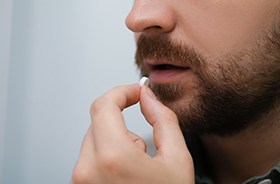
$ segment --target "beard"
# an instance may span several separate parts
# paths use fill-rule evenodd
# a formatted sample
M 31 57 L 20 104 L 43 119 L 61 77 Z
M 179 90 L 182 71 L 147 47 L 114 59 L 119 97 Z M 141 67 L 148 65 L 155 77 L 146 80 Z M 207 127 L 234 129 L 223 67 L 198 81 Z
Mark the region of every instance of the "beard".
M 196 85 L 191 91 L 186 86 L 189 84 L 183 82 L 163 84 L 152 83 L 150 86 L 160 101 L 174 111 L 177 116 L 182 130 L 199 135 L 208 134 L 223 136 L 233 135 L 255 124 L 264 115 L 274 109 L 280 96 L 280 26 L 273 26 L 273 28 L 257 41 L 252 49 L 245 50 L 241 52 L 237 52 L 224 55 L 218 58 L 207 58 L 194 49 L 180 42 L 170 39 L 167 35 L 161 34 L 150 36 L 141 34 L 137 42 L 136 63 L 140 70 L 142 76 L 149 76 L 149 69 L 144 65 L 143 60 L 148 58 L 168 60 L 172 64 L 186 64 L 191 67 L 195 79 Z

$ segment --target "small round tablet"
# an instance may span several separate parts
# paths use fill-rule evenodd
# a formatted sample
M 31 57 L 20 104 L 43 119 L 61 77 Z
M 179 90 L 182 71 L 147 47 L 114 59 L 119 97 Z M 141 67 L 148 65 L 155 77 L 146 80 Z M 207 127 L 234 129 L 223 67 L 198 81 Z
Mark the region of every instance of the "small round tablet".
M 142 86 L 149 86 L 150 81 L 149 78 L 146 77 L 142 77 L 140 81 L 139 80 L 139 85 Z

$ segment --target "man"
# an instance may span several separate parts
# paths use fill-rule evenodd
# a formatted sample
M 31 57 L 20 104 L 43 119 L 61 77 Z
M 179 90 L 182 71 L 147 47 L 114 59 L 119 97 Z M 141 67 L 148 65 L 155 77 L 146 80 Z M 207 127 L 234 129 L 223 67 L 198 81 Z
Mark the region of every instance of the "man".
M 141 87 L 136 84 L 116 87 L 94 102 L 91 109 L 92 124 L 87 133 L 83 144 L 80 157 L 73 174 L 73 183 L 103 183 L 110 184 L 119 183 L 182 184 L 201 183 L 206 184 L 215 183 L 219 184 L 256 183 L 280 183 L 280 92 L 280 0 L 209 0 L 205 1 L 195 0 L 135 0 L 134 5 L 126 20 L 127 27 L 135 32 L 137 44 L 136 62 L 143 76 L 148 76 L 151 81 L 151 90 L 147 87 Z M 154 129 L 154 140 L 157 150 L 157 155 L 152 158 L 145 153 L 145 145 L 142 139 L 126 129 L 121 111 L 125 108 L 134 104 L 140 101 L 142 113 Z

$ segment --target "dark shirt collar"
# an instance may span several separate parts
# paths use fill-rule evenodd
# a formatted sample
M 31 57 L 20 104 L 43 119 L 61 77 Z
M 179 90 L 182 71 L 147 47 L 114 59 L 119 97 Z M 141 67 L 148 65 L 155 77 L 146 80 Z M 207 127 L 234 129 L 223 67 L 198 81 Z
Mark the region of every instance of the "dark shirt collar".
M 212 173 L 211 168 L 210 168 L 206 153 L 201 143 L 199 138 L 195 135 L 192 135 L 185 132 L 183 132 L 188 148 L 192 156 L 194 164 L 195 170 L 195 176 L 196 184 L 214 184 L 213 180 L 211 179 Z M 266 175 L 262 176 L 257 176 L 249 179 L 242 184 L 257 184 L 265 180 L 271 180 L 273 184 L 280 184 L 280 160 L 279 163 L 270 170 L 268 171 Z

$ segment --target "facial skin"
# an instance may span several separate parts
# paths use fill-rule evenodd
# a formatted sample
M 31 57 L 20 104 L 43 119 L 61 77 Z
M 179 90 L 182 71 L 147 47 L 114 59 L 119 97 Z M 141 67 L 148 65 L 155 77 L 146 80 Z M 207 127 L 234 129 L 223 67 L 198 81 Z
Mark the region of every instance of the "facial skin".
M 191 132 L 202 134 L 231 135 L 242 130 L 255 122 L 266 113 L 273 110 L 279 97 L 280 73 L 280 0 L 274 0 L 249 0 L 245 1 L 241 0 L 234 1 L 224 0 L 217 1 L 213 0 L 207 1 L 187 0 L 165 1 L 136 0 L 133 8 L 126 20 L 127 26 L 136 33 L 137 43 L 136 63 L 140 69 L 142 75 L 149 76 L 152 83 L 151 87 L 161 101 L 173 110 L 177 114 L 181 126 Z

